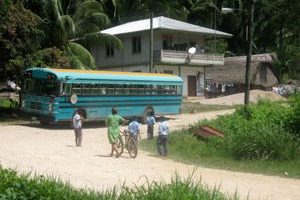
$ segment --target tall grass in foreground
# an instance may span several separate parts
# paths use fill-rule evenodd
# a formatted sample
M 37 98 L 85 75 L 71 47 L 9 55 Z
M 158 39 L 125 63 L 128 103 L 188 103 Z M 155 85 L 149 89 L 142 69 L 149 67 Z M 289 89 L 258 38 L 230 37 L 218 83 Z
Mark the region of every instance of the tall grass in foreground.
M 0 199 L 19 200 L 19 199 L 26 200 L 73 200 L 127 200 L 133 200 L 137 199 L 146 200 L 154 200 L 152 199 L 167 200 L 181 199 L 190 200 L 219 200 L 238 199 L 237 194 L 232 198 L 226 197 L 225 195 L 221 194 L 218 188 L 210 189 L 199 182 L 194 182 L 191 175 L 189 178 L 183 180 L 176 175 L 171 181 L 170 183 L 160 182 L 150 182 L 146 185 L 142 186 L 138 186 L 131 188 L 123 185 L 119 191 L 115 188 L 110 190 L 97 192 L 92 190 L 84 189 L 76 189 L 68 183 L 64 183 L 61 181 L 52 177 L 34 176 L 30 176 L 30 174 L 17 174 L 16 171 L 9 169 L 4 169 L 0 167 Z

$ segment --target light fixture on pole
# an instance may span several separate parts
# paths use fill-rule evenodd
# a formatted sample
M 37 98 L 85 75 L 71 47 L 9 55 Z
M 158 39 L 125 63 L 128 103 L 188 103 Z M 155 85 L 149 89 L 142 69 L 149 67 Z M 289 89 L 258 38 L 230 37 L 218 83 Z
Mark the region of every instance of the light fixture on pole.
M 247 106 L 249 105 L 250 91 L 250 80 L 249 80 L 251 64 L 252 50 L 253 31 L 253 26 L 254 10 L 254 6 L 255 0 L 250 0 L 249 5 L 249 11 L 248 24 L 248 28 L 247 33 L 248 31 L 247 44 L 247 53 L 245 71 L 245 81 L 244 100 L 245 110 L 247 110 Z M 241 9 L 223 8 L 220 10 L 225 14 L 232 12 L 235 10 L 239 10 Z

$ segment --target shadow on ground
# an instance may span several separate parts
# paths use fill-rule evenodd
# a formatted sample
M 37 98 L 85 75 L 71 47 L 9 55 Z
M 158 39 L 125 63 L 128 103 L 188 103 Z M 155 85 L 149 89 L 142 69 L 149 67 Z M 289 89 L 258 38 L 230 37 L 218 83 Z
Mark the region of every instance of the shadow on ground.
M 25 123 L 17 123 L 14 125 L 24 126 L 28 127 L 44 129 L 53 130 L 64 130 L 73 129 L 73 128 L 70 122 L 63 122 L 46 125 L 43 125 L 36 121 L 31 121 L 33 122 L 28 122 L 24 124 Z M 104 121 L 96 121 L 92 122 L 84 122 L 83 125 L 83 129 L 103 128 L 106 127 Z

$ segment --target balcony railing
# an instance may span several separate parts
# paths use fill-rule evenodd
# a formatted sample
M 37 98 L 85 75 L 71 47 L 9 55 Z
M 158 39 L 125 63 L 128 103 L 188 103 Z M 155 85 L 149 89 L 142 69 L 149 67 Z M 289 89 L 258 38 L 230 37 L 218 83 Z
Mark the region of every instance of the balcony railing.
M 177 64 L 198 65 L 211 65 L 209 64 L 216 65 L 224 65 L 224 55 L 222 54 L 201 53 L 196 52 L 195 54 L 191 55 L 187 54 L 189 53 L 185 51 L 165 50 L 161 50 L 159 51 L 154 51 L 154 61 L 156 62 L 172 64 Z

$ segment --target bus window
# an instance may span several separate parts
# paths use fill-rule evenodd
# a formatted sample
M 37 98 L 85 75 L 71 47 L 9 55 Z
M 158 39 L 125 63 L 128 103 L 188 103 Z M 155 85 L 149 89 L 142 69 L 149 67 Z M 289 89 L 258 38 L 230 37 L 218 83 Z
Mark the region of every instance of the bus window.
M 164 88 L 164 94 L 170 94 L 170 86 L 168 85 L 167 84 Z
M 83 84 L 81 87 L 81 94 L 84 95 L 90 95 L 91 91 L 89 90 L 91 89 L 89 84 Z
M 177 90 L 176 85 L 172 85 L 171 88 L 171 94 L 176 94 Z
M 130 91 L 131 85 L 124 85 L 124 93 L 125 95 L 129 95 L 130 93 Z
M 72 87 L 72 85 L 68 83 L 64 83 L 63 86 L 63 94 L 68 95 L 72 94 L 71 93 Z
M 145 94 L 148 95 L 152 94 L 152 87 L 154 86 L 150 85 L 146 85 L 145 88 Z
M 26 79 L 24 83 L 24 92 L 29 93 L 33 93 L 35 87 L 34 84 L 35 86 L 35 81 L 32 79 Z
M 92 84 L 90 89 L 91 95 L 98 95 L 99 93 L 99 85 L 97 84 Z
M 158 90 L 157 85 L 153 85 L 152 88 L 152 94 L 157 94 L 158 92 Z
M 144 85 L 137 85 L 137 94 L 142 95 L 146 94 L 145 93 L 145 90 Z
M 138 93 L 137 90 L 137 85 L 131 85 L 130 92 L 130 94 L 137 94 Z
M 80 95 L 81 93 L 81 89 L 80 84 L 73 84 L 72 87 L 73 85 L 72 90 L 72 94 L 75 94 Z
M 157 88 L 157 94 L 164 94 L 164 86 L 162 85 L 158 85 Z
M 114 85 L 110 84 L 108 84 L 106 85 L 107 89 L 107 94 L 110 95 L 114 95 L 115 93 Z
M 177 94 L 181 94 L 182 92 L 182 86 L 177 86 Z
M 100 94 L 101 95 L 105 95 L 106 93 L 106 85 L 102 84 L 98 86 L 100 87 L 99 88 L 100 92 L 99 90 Z
M 122 85 L 116 85 L 115 88 L 116 86 L 115 90 L 115 94 L 117 95 L 120 94 L 124 94 L 124 86 Z

